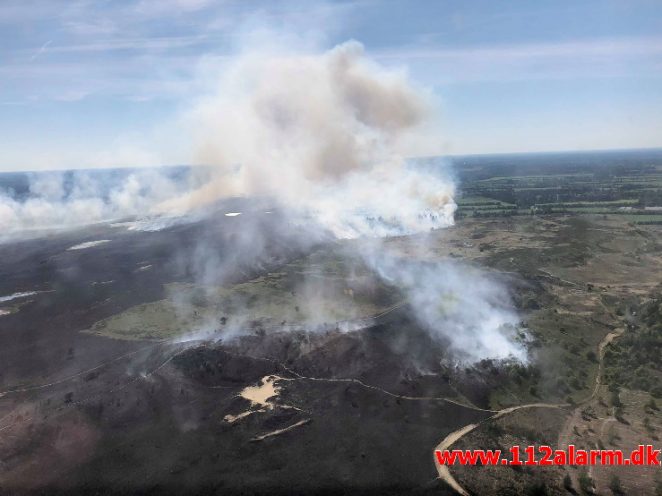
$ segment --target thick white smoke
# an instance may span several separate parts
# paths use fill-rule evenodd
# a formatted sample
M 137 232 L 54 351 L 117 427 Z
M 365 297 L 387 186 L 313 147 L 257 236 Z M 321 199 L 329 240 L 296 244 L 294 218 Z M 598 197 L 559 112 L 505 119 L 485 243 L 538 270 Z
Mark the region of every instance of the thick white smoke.
M 181 212 L 230 196 L 275 197 L 285 210 L 332 232 L 338 238 L 371 237 L 373 242 L 353 244 L 371 268 L 403 291 L 421 326 L 436 338 L 445 342 L 458 360 L 471 362 L 484 358 L 525 358 L 525 351 L 515 340 L 518 319 L 503 288 L 479 270 L 446 262 L 428 266 L 394 257 L 379 238 L 424 232 L 453 225 L 454 182 L 437 172 L 407 164 L 402 155 L 403 145 L 423 133 L 433 107 L 428 94 L 411 83 L 403 73 L 385 70 L 367 58 L 360 43 L 348 42 L 320 55 L 275 54 L 262 50 L 237 57 L 228 65 L 215 94 L 199 103 L 189 117 L 198 141 L 199 160 L 216 168 L 216 177 L 202 188 L 158 207 L 167 212 Z M 412 242 L 427 243 L 425 236 Z
M 196 136 L 199 162 L 215 166 L 216 179 L 190 194 L 159 206 L 165 212 L 180 212 L 229 196 L 269 196 L 278 200 L 291 210 L 310 215 L 340 238 L 370 234 L 380 236 L 414 232 L 451 225 L 455 207 L 453 182 L 406 167 L 401 151 L 428 121 L 429 95 L 412 85 L 403 73 L 386 70 L 367 59 L 360 43 L 348 42 L 320 55 L 274 54 L 261 50 L 238 56 L 226 69 L 215 94 L 199 103 L 188 118 Z
M 349 41 L 323 54 L 309 55 L 262 47 L 233 57 L 225 67 L 217 88 L 211 95 L 199 100 L 184 119 L 197 151 L 196 162 L 211 166 L 211 180 L 182 194 L 181 186 L 160 176 L 129 175 L 120 186 L 102 194 L 93 181 L 83 176 L 65 196 L 60 183 L 51 178 L 33 182 L 29 199 L 20 201 L 0 195 L 0 228 L 80 224 L 148 212 L 152 214 L 181 215 L 215 204 L 220 199 L 238 196 L 275 199 L 288 219 L 315 225 L 315 229 L 302 231 L 308 237 L 320 227 L 338 238 L 372 237 L 371 249 L 358 248 L 363 258 L 379 275 L 402 289 L 422 326 L 434 337 L 446 342 L 460 360 L 473 361 L 485 358 L 525 357 L 522 347 L 514 339 L 517 316 L 511 309 L 504 288 L 476 269 L 443 262 L 430 267 L 395 257 L 381 238 L 424 232 L 453 225 L 454 182 L 440 173 L 407 163 L 404 153 L 417 154 L 411 143 L 426 142 L 434 121 L 432 95 L 410 82 L 404 72 L 385 69 L 369 59 L 359 43 Z M 232 255 L 216 261 L 215 250 L 201 242 L 199 261 L 202 285 L 221 284 Z M 241 217 L 246 249 L 259 261 L 262 250 L 269 250 L 268 242 L 261 238 L 260 227 Z M 427 243 L 426 237 L 419 237 L 409 243 Z

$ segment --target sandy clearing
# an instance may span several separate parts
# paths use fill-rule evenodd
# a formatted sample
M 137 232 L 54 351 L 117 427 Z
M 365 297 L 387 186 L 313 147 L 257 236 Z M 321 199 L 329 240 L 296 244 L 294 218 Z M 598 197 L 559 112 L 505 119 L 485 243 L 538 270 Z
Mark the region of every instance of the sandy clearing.
M 111 241 L 107 239 L 103 239 L 105 240 L 99 240 L 86 242 L 75 245 L 67 249 L 67 251 L 73 251 L 85 249 L 97 246 Z
M 278 396 L 281 388 L 275 382 L 283 380 L 290 380 L 274 375 L 269 375 L 262 378 L 258 386 L 246 386 L 239 394 L 239 396 L 249 401 L 250 405 L 249 409 L 239 414 L 235 415 L 228 414 L 223 418 L 227 423 L 233 423 L 254 413 L 267 411 L 273 409 L 275 405 L 271 399 Z

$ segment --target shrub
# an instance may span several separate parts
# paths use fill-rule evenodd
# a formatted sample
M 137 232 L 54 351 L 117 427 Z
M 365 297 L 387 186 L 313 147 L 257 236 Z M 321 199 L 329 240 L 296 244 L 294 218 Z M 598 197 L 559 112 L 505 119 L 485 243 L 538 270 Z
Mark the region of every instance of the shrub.
M 623 491 L 621 485 L 620 478 L 615 474 L 611 476 L 609 487 L 613 494 L 616 495 L 622 495 Z
M 574 493 L 574 489 L 572 484 L 572 480 L 570 474 L 566 473 L 563 479 L 563 487 L 568 491 Z
M 594 494 L 594 486 L 593 482 L 591 478 L 585 470 L 582 470 L 579 475 L 579 482 L 580 490 L 585 494 Z

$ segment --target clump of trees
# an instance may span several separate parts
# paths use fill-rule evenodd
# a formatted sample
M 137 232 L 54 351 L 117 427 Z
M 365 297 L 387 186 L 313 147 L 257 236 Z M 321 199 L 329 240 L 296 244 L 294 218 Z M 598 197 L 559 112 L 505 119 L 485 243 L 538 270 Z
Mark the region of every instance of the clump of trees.
M 563 486 L 568 492 L 575 493 L 575 492 L 570 474 L 566 473 L 563 479 Z
M 631 389 L 646 391 L 656 398 L 662 398 L 662 368 L 659 357 L 662 356 L 662 299 L 660 294 L 655 294 L 648 302 L 633 310 L 632 314 L 637 320 L 630 325 L 627 332 L 611 345 L 605 353 L 605 376 L 608 382 Z
M 613 474 L 610 480 L 609 488 L 615 496 L 619 496 L 623 494 L 624 494 L 621 484 L 620 478 L 615 474 Z
M 581 492 L 585 494 L 594 494 L 594 483 L 592 479 L 586 470 L 582 470 L 579 474 L 578 480 Z

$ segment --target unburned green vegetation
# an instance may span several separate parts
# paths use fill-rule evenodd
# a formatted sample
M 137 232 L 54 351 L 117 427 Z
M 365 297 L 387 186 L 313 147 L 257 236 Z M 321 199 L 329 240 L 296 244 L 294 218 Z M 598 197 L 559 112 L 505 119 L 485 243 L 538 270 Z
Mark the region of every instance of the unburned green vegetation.
M 637 307 L 628 309 L 630 323 L 627 332 L 606 351 L 605 358 L 606 376 L 611 384 L 617 387 L 625 387 L 649 392 L 657 398 L 662 398 L 662 294 L 658 289 L 651 294 L 649 299 Z
M 167 284 L 167 299 L 138 305 L 94 324 L 87 332 L 123 339 L 161 340 L 196 332 L 211 334 L 217 332 L 262 332 L 272 328 L 305 325 L 312 329 L 342 321 L 371 316 L 396 303 L 399 296 L 396 290 L 383 284 L 356 259 L 348 259 L 330 250 L 318 251 L 284 265 L 276 272 L 271 272 L 245 282 L 227 286 L 205 286 L 186 283 Z

